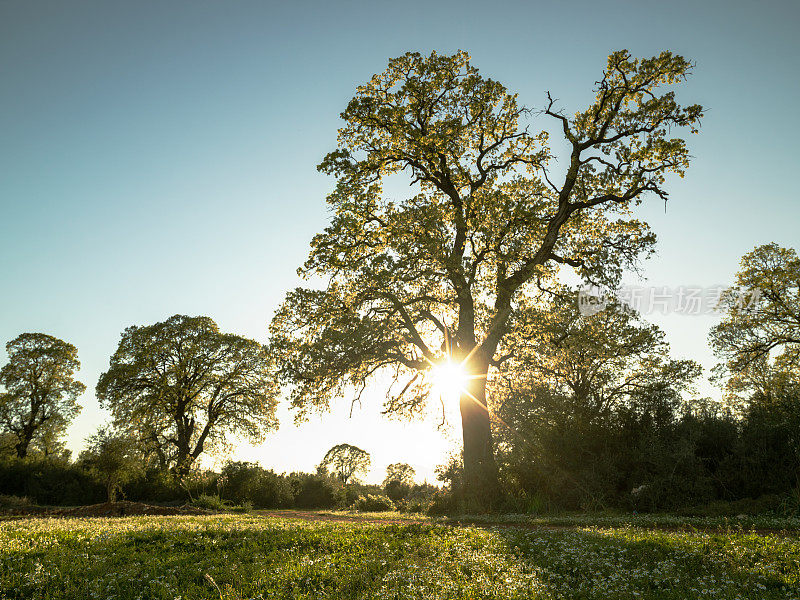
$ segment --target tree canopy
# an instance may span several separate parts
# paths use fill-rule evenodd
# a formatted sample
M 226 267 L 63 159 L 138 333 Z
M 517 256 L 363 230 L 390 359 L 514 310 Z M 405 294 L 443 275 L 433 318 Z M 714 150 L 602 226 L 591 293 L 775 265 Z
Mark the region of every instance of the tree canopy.
M 28 453 L 31 443 L 40 438 L 44 446 L 55 449 L 54 443 L 81 408 L 77 403 L 77 399 L 86 389 L 84 385 L 74 379 L 75 372 L 80 368 L 76 347 L 53 336 L 41 333 L 23 333 L 6 345 L 9 361 L 0 371 L 0 385 L 6 390 L 0 393 L 0 429 L 14 436 L 17 456 L 23 459 Z
M 390 482 L 397 482 L 406 485 L 413 485 L 414 482 L 415 470 L 412 466 L 406 463 L 394 463 L 387 466 L 386 471 L 386 475 L 383 484 L 385 488 Z
M 345 443 L 341 443 L 331 448 L 326 454 L 320 464 L 320 468 L 326 470 L 330 470 L 338 476 L 345 486 L 356 474 L 366 472 L 371 463 L 371 458 L 369 453 L 362 449 L 353 445 Z
M 611 301 L 603 310 L 591 315 L 581 314 L 575 291 L 563 288 L 547 301 L 528 306 L 518 312 L 515 330 L 508 336 L 509 360 L 500 367 L 500 376 L 496 380 L 499 396 L 513 396 L 524 387 L 544 387 L 560 396 L 559 405 L 577 422 L 588 423 L 636 397 L 656 395 L 661 388 L 680 395 L 701 373 L 702 369 L 696 361 L 672 359 L 662 331 L 655 325 L 644 321 L 639 314 L 619 302 Z
M 676 467 L 675 419 L 685 410 L 685 393 L 702 371 L 695 361 L 671 359 L 663 332 L 623 304 L 612 301 L 596 314 L 581 314 L 576 293 L 565 288 L 547 302 L 526 308 L 509 340 L 517 344 L 515 356 L 501 366 L 499 375 L 490 383 L 501 423 L 496 427 L 504 477 L 510 488 L 518 486 L 528 494 L 564 505 L 600 508 L 613 494 L 630 493 L 632 487 L 656 480 Z
M 111 358 L 109 370 L 102 374 L 97 385 L 97 393 L 102 405 L 111 411 L 115 425 L 120 431 L 128 432 L 159 456 L 162 464 L 172 467 L 179 473 L 185 473 L 201 453 L 215 443 L 223 443 L 227 434 L 232 433 L 256 441 L 263 439 L 265 432 L 277 426 L 275 415 L 277 390 L 271 372 L 267 348 L 255 341 L 237 335 L 221 333 L 211 318 L 176 315 L 162 322 L 147 326 L 133 326 L 124 331 L 118 348 Z
M 108 502 L 114 502 L 122 485 L 134 478 L 141 470 L 142 462 L 141 457 L 137 451 L 135 441 L 123 435 L 115 433 L 107 428 L 101 428 L 87 440 L 87 448 L 79 455 L 79 462 L 100 480 L 105 487 Z
M 574 269 L 581 278 L 614 286 L 625 268 L 650 251 L 656 237 L 632 211 L 647 196 L 667 200 L 666 177 L 671 173 L 682 176 L 690 161 L 685 141 L 671 132 L 683 128 L 696 133 L 703 107 L 677 104 L 671 85 L 681 83 L 693 69 L 689 60 L 669 52 L 638 60 L 624 50 L 609 55 L 591 106 L 568 117 L 549 94 L 539 116 L 554 123 L 569 150 L 565 162 L 554 162 L 546 130 L 533 134 L 525 123 L 531 114 L 503 84 L 480 75 L 464 51 L 451 55 L 409 53 L 390 61 L 387 69 L 359 87 L 344 111 L 336 149 L 325 157 L 318 169 L 337 178 L 335 189 L 327 198 L 333 215 L 329 226 L 313 239 L 311 253 L 300 274 L 328 282 L 324 289 L 298 288 L 288 293 L 270 328 L 282 381 L 292 386 L 291 403 L 301 411 L 325 407 L 344 392 L 364 390 L 371 375 L 390 372 L 394 381 L 386 409 L 397 412 L 415 411 L 428 399 L 430 366 L 454 357 L 475 377 L 460 399 L 464 445 L 465 477 L 478 496 L 480 483 L 497 488 L 484 384 L 504 354 L 502 343 L 521 300 L 535 294 L 565 266 Z M 401 175 L 412 185 L 404 198 L 394 184 Z
M 800 383 L 800 260 L 795 250 L 772 243 L 759 246 L 743 256 L 735 284 L 722 295 L 720 304 L 725 313 L 723 319 L 710 333 L 710 342 L 715 352 L 724 362 L 717 371 L 718 377 L 727 378 L 726 385 L 728 392 L 734 396 L 743 392 L 757 392 L 768 396 L 773 385 L 786 385 L 786 378 Z

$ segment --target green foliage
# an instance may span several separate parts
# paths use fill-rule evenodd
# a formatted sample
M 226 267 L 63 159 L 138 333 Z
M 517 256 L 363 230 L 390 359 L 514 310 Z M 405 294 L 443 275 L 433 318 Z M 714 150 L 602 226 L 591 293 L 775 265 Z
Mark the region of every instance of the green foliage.
M 393 502 L 398 503 L 405 499 L 409 492 L 411 486 L 397 479 L 393 479 L 386 483 L 383 487 L 385 495 L 390 498 Z
M 79 457 L 79 463 L 103 485 L 107 492 L 107 498 L 109 502 L 114 502 L 118 493 L 124 484 L 133 479 L 141 472 L 142 459 L 137 452 L 134 440 L 126 436 L 115 433 L 106 428 L 102 428 L 87 440 L 87 449 L 83 451 Z
M 97 386 L 97 393 L 102 405 L 110 410 L 117 428 L 130 434 L 156 456 L 161 467 L 173 466 L 181 475 L 187 473 L 195 460 L 207 447 L 224 443 L 226 435 L 233 432 L 252 441 L 261 441 L 266 431 L 277 426 L 275 414 L 277 388 L 270 374 L 270 359 L 266 348 L 255 341 L 231 334 L 222 334 L 211 318 L 176 315 L 167 320 L 150 326 L 130 327 L 124 331 L 118 348 L 111 358 L 109 370 L 101 376 Z
M 701 372 L 696 362 L 670 360 L 662 332 L 655 326 L 644 322 L 633 312 L 612 302 L 597 314 L 585 315 L 580 312 L 576 293 L 562 287 L 546 302 L 529 306 L 520 314 L 515 336 L 519 339 L 514 353 L 501 369 L 501 377 L 494 382 L 498 417 L 497 436 L 500 441 L 502 471 L 512 504 L 523 508 L 536 497 L 539 502 L 574 509 L 596 510 L 622 505 L 649 510 L 672 503 L 685 503 L 710 492 L 702 487 L 704 480 L 696 477 L 697 460 L 682 457 L 683 448 L 672 433 L 681 403 L 681 394 Z
M 127 500 L 161 503 L 181 503 L 187 500 L 187 490 L 181 484 L 176 476 L 170 472 L 165 472 L 157 468 L 151 468 L 143 469 L 140 475 L 127 483 L 124 487 L 124 493 Z M 191 492 L 193 496 L 208 491 L 209 486 L 192 487 Z
M 519 498 L 517 506 L 506 509 L 527 512 L 526 501 L 544 503 L 547 509 L 634 509 L 639 511 L 680 510 L 688 514 L 721 514 L 724 506 L 737 515 L 758 510 L 784 512 L 795 487 L 800 466 L 796 434 L 800 420 L 796 394 L 768 405 L 755 403 L 738 420 L 728 413 L 696 408 L 686 413 L 666 397 L 650 396 L 635 398 L 589 424 L 564 425 L 556 413 L 543 413 L 549 420 L 531 417 L 530 406 L 558 406 L 552 395 L 542 401 L 540 388 L 533 396 L 518 396 L 516 402 L 504 407 L 500 417 L 515 430 L 498 430 L 499 439 L 515 438 L 502 445 L 501 471 L 508 496 Z M 457 478 L 452 467 L 442 471 L 448 480 Z M 447 510 L 462 510 L 457 503 Z
M 367 496 L 360 496 L 356 501 L 353 506 L 356 510 L 363 512 L 383 512 L 395 510 L 395 505 L 391 499 L 385 496 L 368 494 Z
M 192 506 L 205 509 L 212 510 L 222 511 L 230 508 L 230 504 L 218 496 L 214 495 L 202 494 L 191 502 Z
M 683 175 L 690 158 L 684 139 L 670 136 L 682 128 L 696 133 L 703 110 L 699 105 L 679 106 L 670 87 L 683 81 L 693 69 L 690 61 L 666 51 L 649 59 L 633 59 L 626 50 L 610 55 L 591 106 L 567 118 L 551 98 L 542 113 L 559 127 L 570 153 L 564 162 L 555 163 L 546 132 L 530 133 L 525 121 L 530 112 L 500 82 L 481 76 L 464 51 L 451 55 L 409 53 L 391 60 L 386 70 L 359 87 L 343 113 L 337 148 L 324 158 L 318 169 L 337 178 L 328 200 L 332 214 L 330 225 L 312 240 L 312 251 L 300 274 L 327 282 L 325 289 L 299 288 L 288 293 L 270 327 L 279 376 L 291 389 L 291 404 L 301 412 L 326 408 L 332 398 L 365 390 L 373 374 L 389 374 L 392 383 L 385 408 L 390 412 L 406 414 L 422 410 L 429 399 L 431 367 L 453 356 L 472 376 L 461 405 L 464 441 L 465 483 L 476 501 L 490 501 L 497 489 L 484 385 L 507 352 L 505 336 L 515 330 L 516 313 L 564 268 L 574 270 L 579 277 L 614 286 L 623 270 L 651 251 L 655 238 L 645 223 L 635 218 L 632 210 L 648 196 L 667 200 L 664 184 L 669 173 Z M 411 184 L 408 196 L 399 198 L 383 191 L 387 178 L 401 176 Z
M 76 505 L 91 504 L 101 501 L 104 497 L 104 487 L 82 468 L 75 464 L 59 459 L 49 459 L 41 457 L 31 457 L 24 459 L 0 459 L 0 488 L 4 494 L 30 498 L 32 502 L 41 505 Z
M 335 475 L 340 479 L 345 486 L 359 473 L 363 473 L 367 471 L 371 463 L 371 458 L 369 453 L 362 449 L 346 443 L 342 443 L 333 447 L 327 452 L 318 468 L 323 471 L 332 470 Z
M 249 503 L 258 508 L 285 508 L 293 506 L 294 500 L 290 478 L 279 475 L 270 470 L 266 470 L 254 463 L 228 461 L 222 469 L 218 486 L 221 496 L 239 506 Z
M 23 333 L 6 345 L 9 361 L 0 371 L 0 385 L 5 391 L 0 393 L 0 433 L 9 434 L 15 438 L 14 448 L 18 457 L 26 457 L 32 442 L 36 441 L 45 454 L 56 454 L 64 449 L 58 442 L 66 428 L 81 408 L 77 403 L 77 399 L 86 389 L 84 385 L 74 379 L 74 374 L 80 367 L 75 347 L 55 337 L 40 333 Z
M 233 512 L 244 513 L 249 513 L 253 511 L 254 507 L 252 503 L 248 501 L 245 501 L 240 504 L 232 507 L 231 509 Z
M 409 487 L 413 485 L 414 481 L 415 471 L 413 467 L 406 463 L 394 463 L 387 466 L 386 473 L 383 483 L 385 487 L 394 482 Z
M 32 506 L 30 498 L 24 496 L 20 496 L 0 494 L 0 510 L 12 510 L 20 508 L 26 508 Z
M 741 265 L 736 277 L 736 284 L 724 293 L 720 303 L 725 312 L 725 318 L 711 330 L 710 341 L 715 352 L 724 362 L 718 369 L 718 377 L 724 380 L 728 393 L 735 398 L 745 394 L 758 394 L 764 398 L 789 382 L 800 382 L 800 260 L 795 250 L 772 243 L 757 247 L 741 259 Z
M 725 361 L 719 375 L 729 375 L 728 391 L 735 394 L 743 391 L 769 393 L 771 372 L 791 374 L 797 379 L 800 368 L 800 259 L 793 248 L 783 248 L 776 243 L 759 246 L 742 257 L 740 270 L 736 275 L 736 283 L 723 294 L 720 304 L 725 313 L 725 319 L 711 330 L 710 341 L 715 353 Z

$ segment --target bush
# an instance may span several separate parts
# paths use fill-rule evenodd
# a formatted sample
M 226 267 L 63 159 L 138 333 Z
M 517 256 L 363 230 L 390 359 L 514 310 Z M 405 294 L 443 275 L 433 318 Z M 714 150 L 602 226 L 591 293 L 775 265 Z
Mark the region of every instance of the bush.
M 196 507 L 204 509 L 221 511 L 229 508 L 229 504 L 218 496 L 204 494 L 195 499 L 191 504 Z
M 249 513 L 253 511 L 253 505 L 250 501 L 245 501 L 239 505 L 231 507 L 231 511 L 239 513 Z
M 395 503 L 406 499 L 410 492 L 412 486 L 407 483 L 397 480 L 391 480 L 385 484 L 384 489 L 385 495 L 391 499 Z
M 362 512 L 382 512 L 395 510 L 395 505 L 391 499 L 382 495 L 377 495 L 369 494 L 366 496 L 360 496 L 356 501 L 354 505 L 355 509 Z
M 459 501 L 453 493 L 445 490 L 442 490 L 435 494 L 430 502 L 426 511 L 428 515 L 437 516 L 451 514 L 459 512 Z
M 271 470 L 266 470 L 254 463 L 230 461 L 223 467 L 219 480 L 219 487 L 221 496 L 237 504 L 249 503 L 260 508 L 280 508 L 291 507 L 294 503 L 291 483 L 287 477 L 275 473 Z
M 410 500 L 405 503 L 401 510 L 406 513 L 413 513 L 424 514 L 428 513 L 431 503 L 429 502 L 417 500 Z
M 800 486 L 796 487 L 783 497 L 780 504 L 780 512 L 786 516 L 800 516 Z
M 7 495 L 0 494 L 0 509 L 10 510 L 22 508 L 26 508 L 32 506 L 32 501 L 28 498 L 23 496 Z
M 177 479 L 173 474 L 155 469 L 148 469 L 144 474 L 123 486 L 123 494 L 126 499 L 136 501 L 170 503 L 183 503 L 187 496 L 186 490 L 181 487 Z
M 60 459 L 36 458 L 23 459 L 11 458 L 0 461 L 0 488 L 5 494 L 29 498 L 34 502 L 41 505 L 83 505 L 101 502 L 105 497 L 105 490 L 96 483 L 90 475 L 78 466 Z
M 298 508 L 332 508 L 338 505 L 343 505 L 345 492 L 340 483 L 327 475 L 300 473 L 293 473 L 291 477 L 291 483 L 294 499 L 294 505 Z
M 782 505 L 782 498 L 776 495 L 765 495 L 756 499 L 748 498 L 732 501 L 716 501 L 679 510 L 677 514 L 684 516 L 715 517 L 733 517 L 741 514 L 748 515 L 758 515 L 768 513 L 777 513 L 781 511 Z

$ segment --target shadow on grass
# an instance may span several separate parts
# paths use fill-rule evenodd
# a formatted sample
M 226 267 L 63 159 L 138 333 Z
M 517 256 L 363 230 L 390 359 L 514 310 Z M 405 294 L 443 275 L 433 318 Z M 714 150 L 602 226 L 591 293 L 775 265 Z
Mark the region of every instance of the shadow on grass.
M 397 598 L 499 599 L 524 598 L 638 599 L 681 600 L 695 598 L 756 599 L 800 598 L 797 563 L 800 546 L 798 539 L 751 535 L 732 536 L 634 530 L 536 530 L 507 528 L 459 528 L 431 525 L 380 525 L 320 523 L 304 526 L 246 519 L 221 525 L 206 521 L 164 521 L 164 527 L 115 532 L 113 521 L 99 522 L 89 541 L 66 531 L 60 543 L 0 554 L 0 597 L 14 599 L 114 598 L 122 600 L 277 598 Z M 218 587 L 213 587 L 205 575 L 209 575 Z
M 558 598 L 652 598 L 681 600 L 693 598 L 772 599 L 800 598 L 800 539 L 752 534 L 711 534 L 630 529 L 533 531 L 506 527 L 490 529 L 528 569 L 537 573 L 545 589 Z

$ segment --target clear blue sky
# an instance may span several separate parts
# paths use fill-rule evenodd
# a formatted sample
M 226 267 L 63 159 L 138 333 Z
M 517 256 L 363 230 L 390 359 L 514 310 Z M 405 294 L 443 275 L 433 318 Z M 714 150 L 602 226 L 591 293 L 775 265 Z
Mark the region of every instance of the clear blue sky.
M 266 326 L 286 290 L 297 284 L 295 270 L 306 257 L 311 236 L 326 224 L 325 195 L 333 183 L 314 170 L 321 157 L 334 147 L 338 116 L 357 86 L 384 68 L 388 59 L 410 50 L 449 52 L 466 49 L 482 72 L 506 84 L 527 105 L 540 107 L 549 89 L 569 112 L 585 107 L 609 52 L 622 48 L 647 57 L 668 48 L 698 62 L 692 81 L 680 91 L 682 99 L 710 107 L 700 135 L 690 138 L 695 161 L 685 180 L 672 181 L 669 207 L 654 201 L 643 213 L 659 236 L 659 254 L 645 266 L 652 285 L 729 283 L 742 253 L 768 240 L 800 248 L 796 139 L 800 139 L 800 47 L 797 34 L 800 4 L 794 1 L 657 2 L 637 1 L 575 2 L 166 2 L 0 1 L 0 343 L 26 331 L 45 331 L 77 345 L 83 365 L 80 378 L 89 386 L 82 413 L 69 431 L 69 445 L 75 451 L 104 418 L 92 390 L 125 326 L 151 323 L 177 313 L 210 315 L 223 329 L 266 341 Z M 368 407 L 349 421 L 345 405 L 328 417 L 297 429 L 283 410 L 285 426 L 261 448 L 240 448 L 239 455 L 280 469 L 313 468 L 329 446 L 344 440 L 372 450 L 377 468 L 406 457 L 400 436 L 419 438 L 411 462 L 427 477 L 447 446 L 429 423 L 405 427 L 377 422 L 376 410 Z M 677 355 L 696 358 L 708 367 L 714 365 L 705 341 L 712 318 L 671 316 L 660 319 Z

